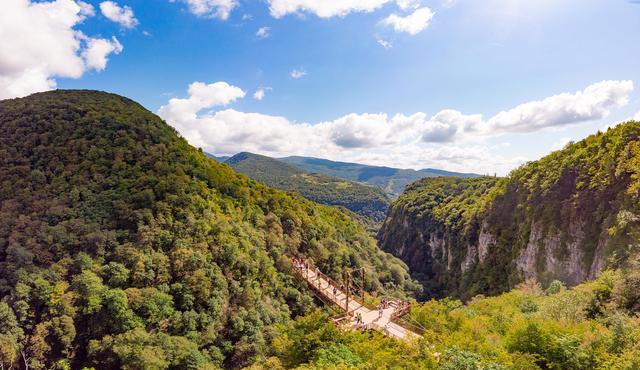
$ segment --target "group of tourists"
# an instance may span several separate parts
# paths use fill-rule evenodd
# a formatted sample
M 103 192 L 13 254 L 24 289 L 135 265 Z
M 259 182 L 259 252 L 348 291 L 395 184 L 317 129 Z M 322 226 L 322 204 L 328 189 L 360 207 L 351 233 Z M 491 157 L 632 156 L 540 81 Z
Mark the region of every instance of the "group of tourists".
M 356 321 L 356 325 L 360 325 L 364 324 L 363 317 L 361 312 L 357 312 L 355 316 Z
M 364 321 L 363 316 L 361 312 L 357 312 L 355 315 L 355 326 L 354 326 L 356 330 L 360 329 L 365 330 L 369 329 L 368 328 L 367 324 Z
M 307 271 L 309 267 L 309 265 L 308 261 L 301 258 L 294 257 L 293 260 L 293 265 L 296 270 Z
M 391 301 L 385 298 L 384 297 L 381 301 L 380 305 L 378 307 L 378 312 L 379 316 L 377 317 L 381 318 L 383 316 L 384 310 L 385 309 L 389 307 L 390 307 L 390 305 Z

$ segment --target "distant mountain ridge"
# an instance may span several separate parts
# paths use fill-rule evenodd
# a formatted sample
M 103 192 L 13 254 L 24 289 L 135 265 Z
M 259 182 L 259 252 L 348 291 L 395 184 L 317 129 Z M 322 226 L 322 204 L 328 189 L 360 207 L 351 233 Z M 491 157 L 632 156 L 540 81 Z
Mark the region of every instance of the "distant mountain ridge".
M 282 161 L 296 166 L 304 170 L 311 172 L 319 173 L 347 180 L 360 182 L 379 187 L 384 190 L 387 195 L 393 198 L 399 196 L 407 185 L 419 179 L 427 177 L 479 177 L 480 175 L 472 173 L 461 173 L 429 168 L 419 170 L 407 169 L 403 169 L 381 166 L 374 166 L 362 164 L 345 162 L 340 162 L 310 157 L 292 156 L 278 159 Z
M 429 168 L 418 170 L 369 165 L 357 163 L 334 161 L 320 158 L 299 156 L 289 156 L 280 158 L 266 157 L 276 160 L 295 166 L 299 170 L 309 173 L 314 173 L 377 187 L 383 190 L 386 195 L 391 198 L 397 198 L 404 190 L 407 185 L 422 178 L 429 177 L 458 177 L 469 178 L 480 177 L 481 175 L 473 173 L 462 173 L 437 169 Z M 226 156 L 218 156 L 207 153 L 208 156 L 222 163 L 226 163 L 232 157 Z
M 271 157 L 245 152 L 241 152 L 229 158 L 224 162 L 232 167 L 237 171 L 244 174 L 257 181 L 282 190 L 296 192 L 308 199 L 327 205 L 342 206 L 375 223 L 384 220 L 390 202 L 388 198 L 380 188 L 321 174 L 308 172 L 295 166 Z

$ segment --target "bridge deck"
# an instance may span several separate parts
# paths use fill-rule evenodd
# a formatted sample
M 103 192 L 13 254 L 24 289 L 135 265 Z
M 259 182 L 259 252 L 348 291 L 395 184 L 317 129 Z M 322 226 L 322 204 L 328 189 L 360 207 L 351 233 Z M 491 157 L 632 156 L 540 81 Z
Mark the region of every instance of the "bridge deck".
M 349 324 L 352 328 L 357 329 L 365 327 L 382 331 L 387 336 L 403 339 L 412 339 L 421 336 L 399 325 L 392 320 L 398 309 L 398 303 L 394 302 L 383 310 L 382 316 L 380 316 L 378 310 L 369 309 L 360 302 L 352 295 L 350 295 L 348 310 L 350 314 L 349 320 Z M 333 304 L 344 309 L 346 304 L 346 293 L 339 288 L 333 280 L 321 273 L 317 273 L 314 268 L 294 268 L 298 276 L 305 280 L 311 289 L 318 294 L 323 296 L 325 303 L 327 299 Z M 357 313 L 362 314 L 363 324 L 357 324 L 355 317 Z

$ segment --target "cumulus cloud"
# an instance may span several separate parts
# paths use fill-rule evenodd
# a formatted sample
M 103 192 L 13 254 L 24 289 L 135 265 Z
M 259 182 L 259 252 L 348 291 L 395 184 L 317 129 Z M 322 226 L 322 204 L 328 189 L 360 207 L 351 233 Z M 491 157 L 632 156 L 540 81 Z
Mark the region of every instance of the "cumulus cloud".
M 270 27 L 262 27 L 257 30 L 256 35 L 257 37 L 262 39 L 266 38 L 270 36 Z
M 443 110 L 430 117 L 426 113 L 418 112 L 410 115 L 398 114 L 392 116 L 382 113 L 349 114 L 332 120 L 315 123 L 293 122 L 284 117 L 273 116 L 256 113 L 246 113 L 231 109 L 198 113 L 207 109 L 232 103 L 245 95 L 241 89 L 221 81 L 210 85 L 199 83 L 190 84 L 187 98 L 171 100 L 159 110 L 158 114 L 179 130 L 182 135 L 194 145 L 216 154 L 234 154 L 241 151 L 255 152 L 273 156 L 301 155 L 382 165 L 414 168 L 437 167 L 463 171 L 475 171 L 479 168 L 503 174 L 526 160 L 522 158 L 505 158 L 493 152 L 493 148 L 482 144 L 484 138 L 504 132 L 523 132 L 541 130 L 549 125 L 531 124 L 527 115 L 522 115 L 522 122 L 505 126 L 495 126 L 500 114 L 485 121 L 480 114 L 466 114 L 450 109 Z M 603 112 L 620 105 L 625 98 L 609 92 L 628 83 L 624 81 L 610 81 L 592 85 L 577 93 L 568 95 L 582 99 L 581 108 L 591 107 L 594 116 L 581 115 L 581 119 L 588 120 L 601 116 Z M 555 109 L 546 110 L 555 125 L 577 123 L 573 115 L 567 116 L 567 122 L 558 119 L 556 110 L 571 112 L 571 108 L 559 107 L 554 103 Z M 530 130 L 521 130 L 528 121 L 531 126 Z M 532 102 L 516 107 L 510 111 L 539 102 Z M 556 101 L 552 97 L 540 101 Z M 547 119 L 538 114 L 539 119 Z M 603 90 L 602 85 L 610 86 Z
M 190 12 L 197 16 L 207 18 L 217 18 L 223 20 L 228 19 L 232 10 L 238 6 L 238 0 L 181 0 L 186 3 Z
M 635 121 L 639 121 L 640 123 L 640 112 L 639 112 L 635 114 L 632 119 Z
M 83 51 L 82 55 L 85 60 L 87 66 L 96 70 L 101 71 L 105 69 L 108 61 L 108 55 L 113 54 L 119 54 L 123 51 L 123 47 L 114 36 L 111 40 L 101 39 L 94 39 L 90 38 L 86 40 L 87 46 Z
M 105 68 L 108 55 L 121 52 L 123 47 L 115 38 L 109 39 L 91 38 L 75 28 L 87 18 L 95 14 L 93 7 L 83 1 L 63 0 L 36 2 L 28 0 L 8 0 L 3 2 L 0 14 L 0 75 L 0 98 L 6 98 L 24 96 L 34 92 L 49 90 L 56 87 L 56 77 L 79 78 L 89 69 L 101 70 Z
M 452 142 L 455 138 L 467 133 L 471 133 L 476 131 L 478 127 L 482 125 L 482 116 L 478 114 L 474 115 L 466 115 L 454 110 L 449 109 L 438 112 L 431 120 L 430 123 L 423 132 L 421 139 L 425 142 Z
M 245 92 L 241 89 L 224 82 L 218 82 L 210 84 L 206 84 L 202 82 L 194 82 L 188 86 L 189 97 L 184 99 L 176 98 L 172 98 L 167 105 L 162 106 L 158 112 L 161 116 L 174 121 L 182 121 L 196 118 L 198 112 L 204 109 L 227 105 L 232 102 L 245 96 Z
M 116 3 L 112 1 L 105 1 L 100 4 L 100 9 L 103 15 L 108 19 L 116 23 L 125 28 L 134 28 L 140 22 L 135 18 L 133 10 L 129 6 L 125 6 L 121 7 Z
M 382 20 L 382 24 L 392 27 L 396 32 L 404 32 L 412 35 L 416 35 L 428 27 L 430 22 L 435 14 L 430 8 L 426 7 L 418 8 L 412 13 L 406 16 L 402 16 L 394 13 Z
M 306 71 L 305 71 L 301 69 L 295 69 L 290 72 L 290 76 L 295 79 L 298 79 L 303 77 L 307 74 Z
M 538 101 L 529 102 L 518 106 L 510 110 L 501 112 L 488 120 L 488 125 L 493 131 L 529 132 L 552 126 L 558 126 L 604 118 L 609 114 L 611 109 L 626 105 L 629 100 L 629 94 L 634 90 L 633 81 L 601 81 L 573 94 L 565 93 L 557 95 Z
M 270 12 L 273 17 L 278 18 L 282 17 L 288 14 L 311 13 L 321 18 L 328 18 L 336 16 L 344 16 L 353 12 L 370 12 L 379 8 L 392 0 L 341 0 L 337 1 L 323 0 L 268 0 Z

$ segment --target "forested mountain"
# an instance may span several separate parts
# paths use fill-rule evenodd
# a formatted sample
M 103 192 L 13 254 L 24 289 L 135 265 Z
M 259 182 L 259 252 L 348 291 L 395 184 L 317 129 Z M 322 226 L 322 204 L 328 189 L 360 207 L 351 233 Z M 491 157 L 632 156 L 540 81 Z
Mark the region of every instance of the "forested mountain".
M 230 165 L 237 171 L 265 184 L 282 190 L 296 192 L 308 199 L 322 204 L 342 206 L 371 221 L 379 223 L 384 220 L 389 204 L 389 200 L 382 190 L 378 188 L 315 173 L 308 173 L 290 164 L 268 157 L 251 153 L 239 153 L 223 162 Z
M 441 176 L 452 177 L 477 177 L 477 174 L 451 172 L 437 169 L 427 169 L 417 170 L 365 165 L 356 163 L 338 162 L 323 159 L 308 157 L 293 156 L 278 159 L 309 172 L 317 173 L 351 181 L 363 183 L 381 188 L 390 198 L 395 198 L 402 193 L 406 185 L 419 179 L 427 177 L 437 177 Z
M 445 178 L 425 179 L 415 182 L 394 202 L 378 236 L 381 247 L 399 256 L 408 263 L 415 277 L 422 281 L 428 296 L 452 295 L 468 298 L 480 293 L 496 294 L 512 287 L 525 278 L 536 278 L 543 283 L 556 279 L 572 285 L 594 278 L 605 268 L 624 266 L 630 256 L 638 252 L 640 235 L 640 122 L 627 122 L 572 144 L 541 159 L 527 164 L 515 170 L 506 178 L 449 179 Z
M 519 251 L 510 245 L 514 233 L 524 232 L 512 220 L 543 222 L 548 233 L 563 227 L 579 215 L 595 229 L 583 232 L 590 237 L 606 226 L 605 252 L 621 270 L 604 272 L 597 280 L 568 289 L 558 280 L 540 284 L 530 279 L 498 297 L 475 296 L 466 304 L 451 298 L 414 305 L 406 322 L 421 329 L 422 339 L 406 343 L 375 332 L 340 332 L 299 281 L 290 276 L 289 256 L 298 254 L 313 258 L 322 269 L 337 279 L 341 268 L 367 266 L 366 287 L 381 294 L 367 297 L 376 304 L 384 293 L 401 295 L 415 288 L 400 260 L 379 251 L 360 224 L 336 208 L 325 206 L 264 186 L 209 158 L 177 136 L 174 130 L 134 101 L 115 95 L 91 91 L 56 91 L 0 102 L 0 368 L 191 369 L 239 368 L 257 369 L 439 369 L 443 370 L 572 369 L 632 370 L 640 367 L 640 260 L 634 255 L 638 237 L 639 123 L 630 123 L 592 137 L 515 171 L 509 178 L 427 179 L 414 183 L 396 203 L 383 233 L 397 231 L 398 240 L 408 240 L 403 228 L 391 229 L 399 214 L 439 242 L 443 252 L 466 251 L 480 233 L 488 251 L 478 248 L 477 261 L 462 254 L 430 255 L 429 248 L 414 258 L 438 262 L 451 256 L 451 266 L 469 259 L 471 268 L 494 272 L 485 279 L 476 273 L 462 277 L 480 282 L 472 291 L 490 291 L 481 284 L 510 285 L 499 278 L 500 264 Z M 454 283 L 453 267 L 439 271 Z M 458 293 L 464 284 L 440 285 Z M 540 242 L 537 254 L 556 244 Z M 406 242 L 402 248 L 420 247 Z M 543 281 L 554 277 L 537 274 Z M 382 234 L 387 244 L 392 234 Z
M 236 173 L 228 166 L 212 160 L 180 138 L 170 126 L 135 102 L 116 95 L 92 91 L 54 91 L 0 102 L 0 363 L 1 367 L 64 368 L 188 369 L 245 366 L 269 353 L 278 328 L 289 325 L 292 317 L 309 312 L 317 307 L 306 289 L 289 274 L 290 256 L 301 254 L 313 258 L 323 271 L 338 279 L 343 268 L 366 266 L 366 288 L 371 291 L 400 293 L 414 287 L 401 261 L 379 250 L 360 224 L 335 207 L 327 207 L 265 186 Z

